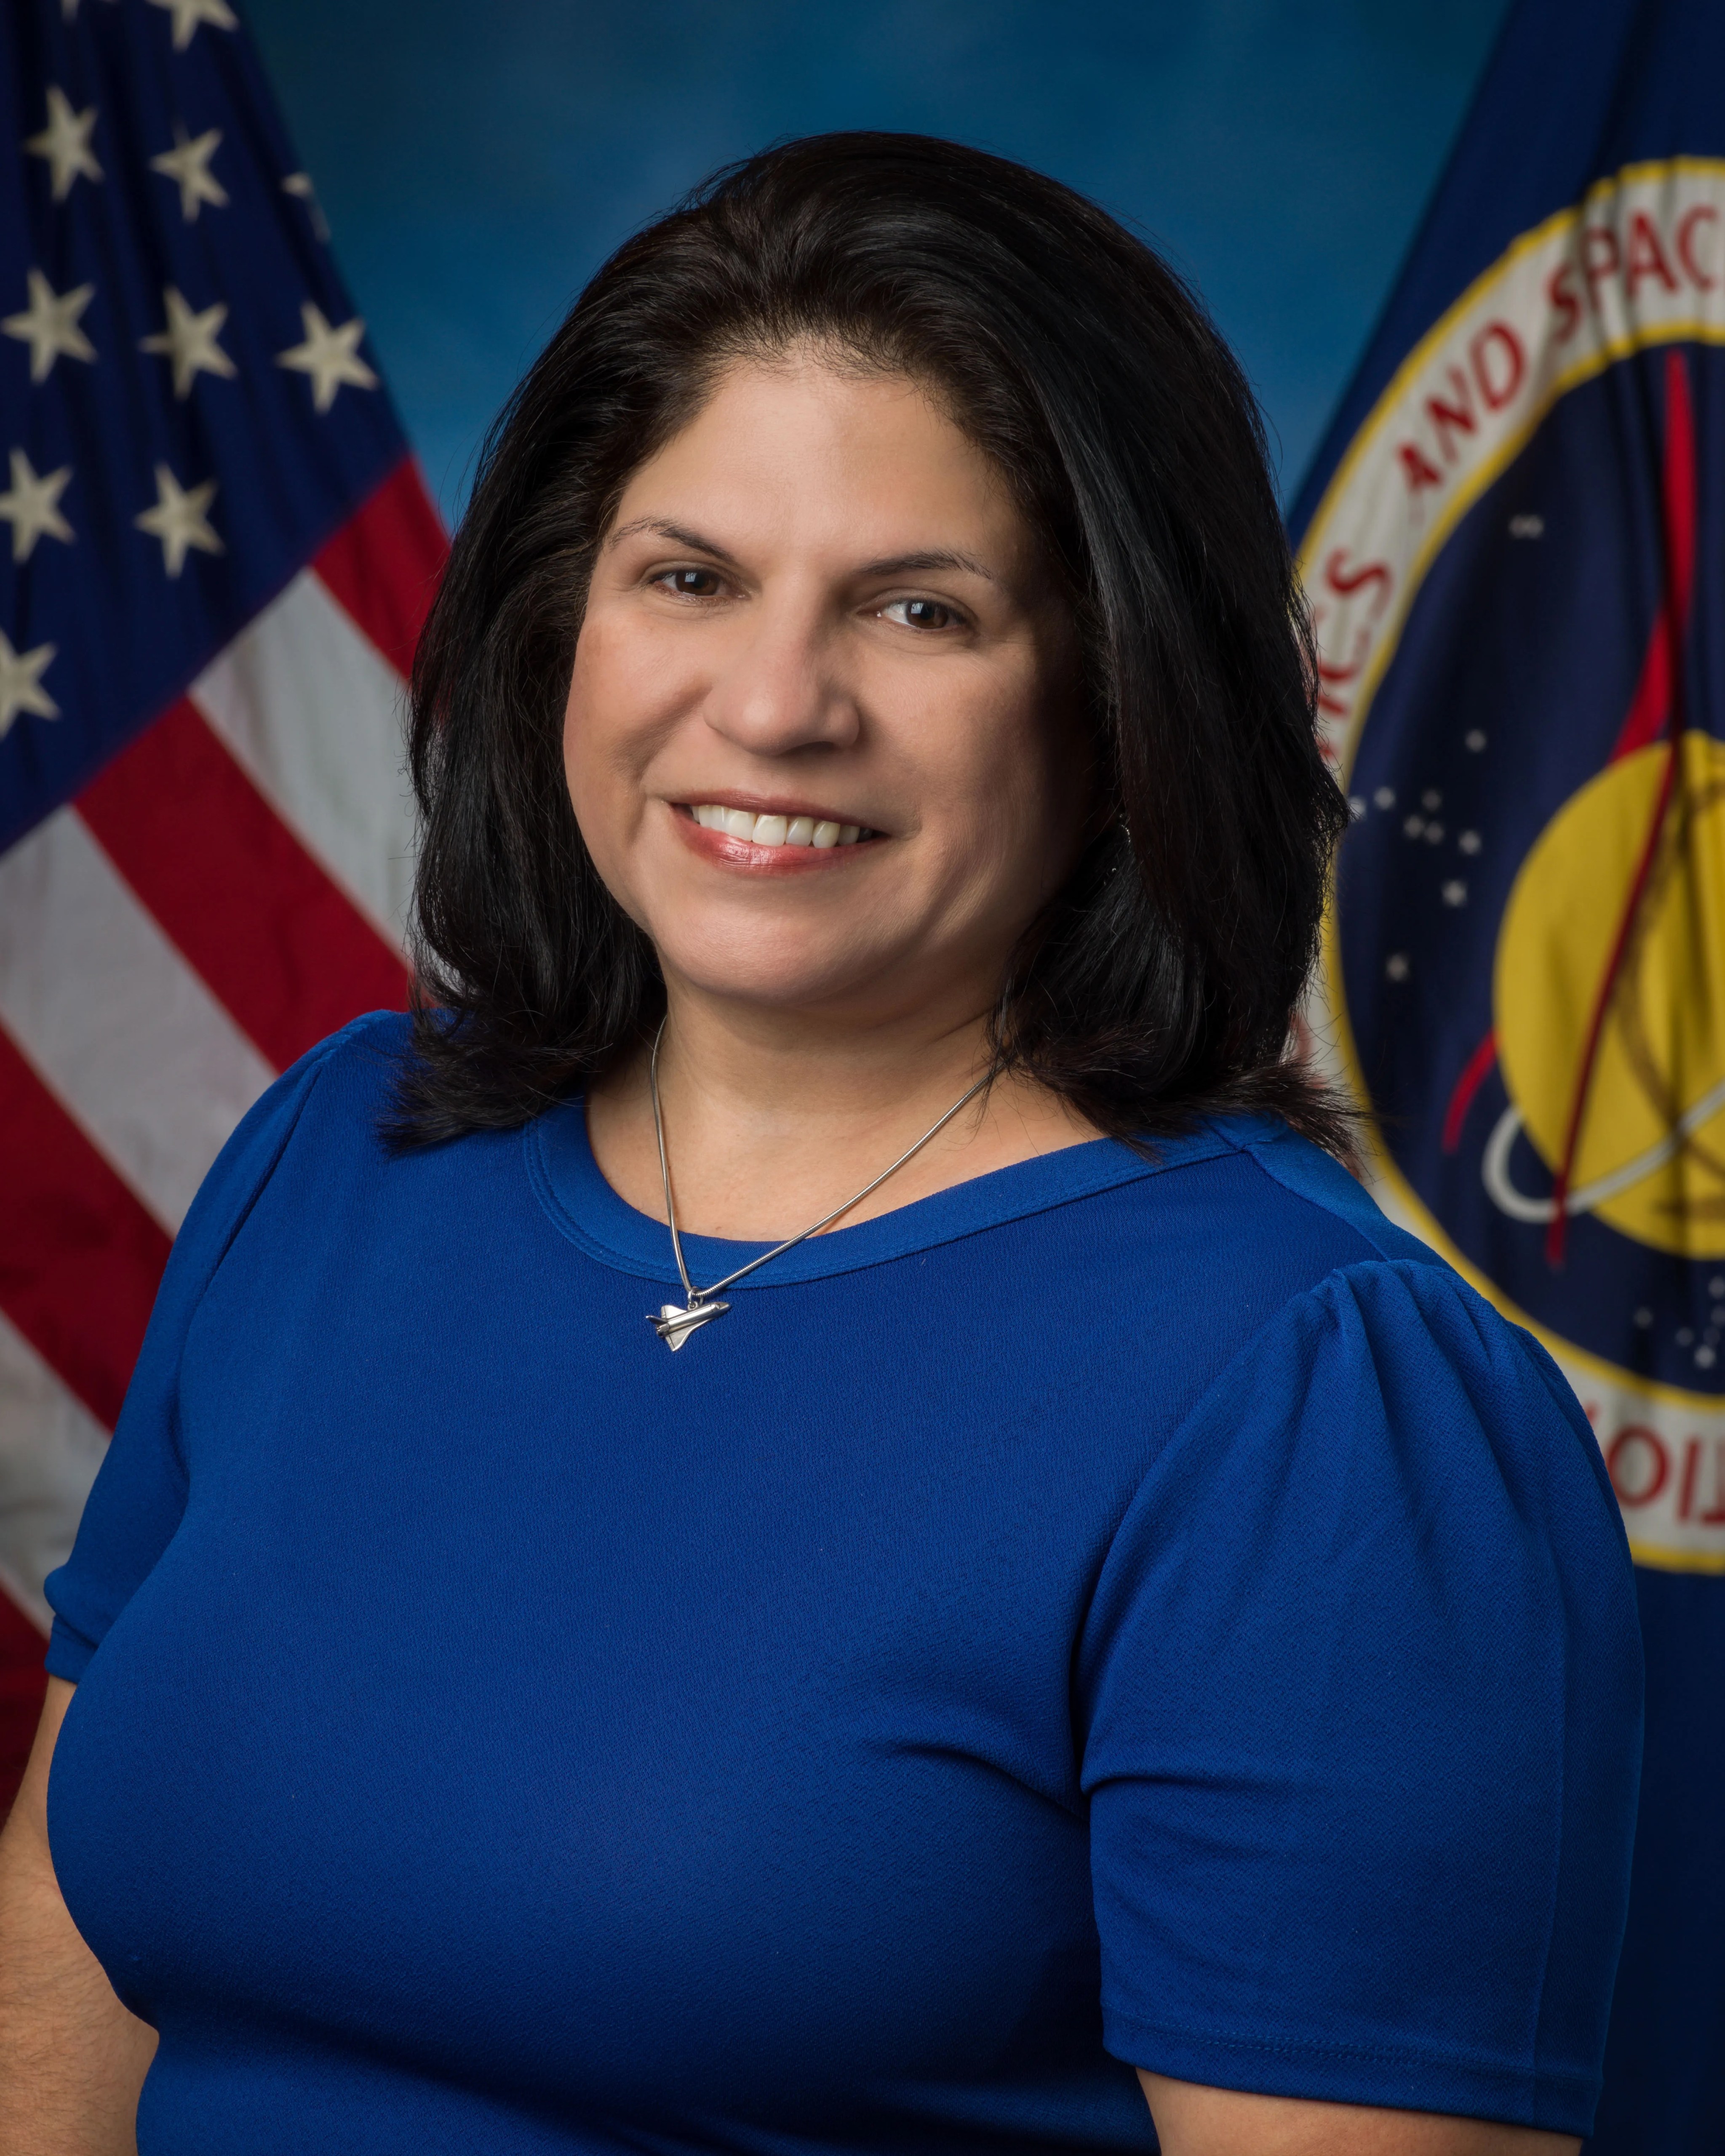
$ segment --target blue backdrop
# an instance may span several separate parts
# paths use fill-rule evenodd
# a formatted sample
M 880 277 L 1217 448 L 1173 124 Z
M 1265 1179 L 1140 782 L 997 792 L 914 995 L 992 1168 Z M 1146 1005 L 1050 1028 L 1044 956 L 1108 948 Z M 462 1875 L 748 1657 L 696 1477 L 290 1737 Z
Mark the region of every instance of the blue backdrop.
M 784 136 L 859 125 L 953 135 L 1035 164 L 1091 194 L 1156 240 L 1198 282 L 1257 386 L 1276 438 L 1285 492 L 1291 492 L 1368 335 L 1445 158 L 1504 10 L 1504 0 L 890 0 L 853 9 L 775 0 L 666 8 L 609 0 L 241 0 L 333 227 L 336 251 L 446 516 L 456 511 L 483 429 L 587 276 L 617 242 L 716 166 Z

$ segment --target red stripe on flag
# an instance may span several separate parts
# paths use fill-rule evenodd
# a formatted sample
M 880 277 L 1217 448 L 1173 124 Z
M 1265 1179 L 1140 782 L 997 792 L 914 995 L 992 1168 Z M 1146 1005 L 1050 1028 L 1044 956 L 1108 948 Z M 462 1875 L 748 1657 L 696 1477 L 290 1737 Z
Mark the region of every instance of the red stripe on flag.
M 76 799 L 80 814 L 140 900 L 266 1059 L 282 1070 L 319 1040 L 368 1009 L 405 1007 L 408 975 L 402 960 L 289 830 L 194 706 L 183 698 L 102 770 Z
M 44 1641 L 33 1622 L 0 1591 L 0 1822 L 9 1810 L 26 1765 L 45 1694 Z
M 447 537 L 413 458 L 405 459 L 313 558 L 311 567 L 377 649 L 405 676 L 410 670 L 413 653 L 431 605 L 448 552 Z
M 47 1363 L 104 1424 L 112 1429 L 141 1341 L 171 1239 L 75 1124 L 5 1032 L 0 1030 L 0 1189 L 4 1191 L 8 1232 L 0 1244 L 0 1307 Z

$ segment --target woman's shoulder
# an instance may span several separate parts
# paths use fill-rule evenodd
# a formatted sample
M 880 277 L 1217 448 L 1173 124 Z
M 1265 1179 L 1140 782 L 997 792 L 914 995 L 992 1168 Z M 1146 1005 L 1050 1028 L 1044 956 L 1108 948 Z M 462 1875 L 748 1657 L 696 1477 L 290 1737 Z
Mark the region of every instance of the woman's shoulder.
M 1486 1421 L 1498 1419 L 1495 1406 L 1563 1424 L 1596 1451 L 1574 1394 L 1540 1342 L 1486 1300 L 1440 1252 L 1389 1219 L 1367 1188 L 1338 1162 L 1276 1120 L 1245 1117 L 1212 1125 L 1214 1147 L 1196 1148 L 1183 1173 L 1147 1179 L 1141 1210 L 1144 1263 L 1176 1261 L 1191 1283 L 1194 1307 L 1207 1306 L 1219 1332 L 1213 1374 L 1221 1386 L 1239 1385 L 1265 1405 L 1274 1368 L 1291 1403 L 1363 1367 L 1401 1398 L 1399 1420 L 1418 1413 L 1413 1395 L 1456 1381 L 1475 1399 Z
M 1106 1224 L 1111 1261 L 1158 1300 L 1169 1294 L 1210 1316 L 1240 1345 L 1275 1313 L 1323 1290 L 1327 1281 L 1353 1269 L 1415 1268 L 1444 1282 L 1465 1286 L 1442 1255 L 1388 1217 L 1368 1188 L 1337 1160 L 1272 1116 L 1217 1117 L 1176 1138 L 1141 1140 L 1138 1160 L 1115 1168 L 1116 1183 L 1091 1229 Z
M 240 1161 L 278 1153 L 316 1101 L 319 1127 L 335 1127 L 375 1136 L 387 1111 L 393 1077 L 410 1040 L 411 1019 L 407 1013 L 378 1009 L 359 1016 L 307 1050 L 265 1090 L 238 1125 L 217 1167 L 234 1154 Z
M 1436 1325 L 1453 1337 L 1458 1350 L 1466 1344 L 1487 1355 L 1527 1353 L 1567 1402 L 1571 1396 L 1547 1353 L 1529 1332 L 1510 1321 L 1436 1249 L 1389 1218 L 1364 1184 L 1320 1147 L 1277 1123 L 1255 1126 L 1240 1135 L 1240 1149 L 1275 1194 L 1267 1201 L 1281 1217 L 1304 1215 L 1322 1224 L 1325 1240 L 1340 1237 L 1352 1249 L 1310 1282 L 1307 1301 L 1332 1308 L 1343 1295 L 1373 1306 L 1385 1326 L 1400 1321 L 1425 1332 Z
M 1266 1235 L 1356 1257 L 1430 1265 L 1448 1275 L 1453 1270 L 1435 1250 L 1389 1218 L 1366 1186 L 1337 1159 L 1276 1117 L 1252 1116 L 1216 1119 L 1205 1126 L 1218 1164 L 1217 1190 L 1236 1234 L 1250 1234 L 1260 1244 Z
M 183 1273 L 195 1254 L 194 1269 L 207 1271 L 218 1264 L 291 1148 L 316 1152 L 325 1176 L 336 1165 L 334 1155 L 378 1156 L 395 1070 L 410 1035 L 407 1014 L 378 1010 L 360 1016 L 311 1049 L 270 1084 L 243 1116 L 209 1168 L 176 1239 L 177 1270 Z
M 375 1115 L 383 1112 L 397 1070 L 411 1045 L 413 1019 L 407 1011 L 378 1009 L 361 1014 L 313 1046 L 282 1075 L 256 1105 L 261 1109 L 273 1099 L 304 1101 L 321 1085 L 328 1091 L 331 1081 L 349 1104 Z
M 1255 1608 L 1271 1612 L 1266 1638 L 1307 1641 L 1368 1604 L 1375 1615 L 1358 1645 L 1392 1641 L 1420 1609 L 1440 1635 L 1454 1615 L 1489 1657 L 1531 1650 L 1527 1643 L 1585 1634 L 1628 1702 L 1636 1687 L 1635 1597 L 1627 1541 L 1598 1445 L 1574 1394 L 1540 1342 L 1487 1301 L 1441 1255 L 1390 1221 L 1348 1171 L 1297 1137 L 1254 1131 L 1218 1154 L 1214 1183 L 1229 1192 L 1219 1209 L 1238 1239 L 1232 1310 L 1217 1297 L 1215 1339 L 1206 1345 L 1195 1322 L 1188 1357 L 1203 1363 L 1133 1495 L 1113 1542 L 1095 1608 L 1095 1637 L 1106 1640 L 1150 1578 L 1167 1574 L 1168 1591 L 1199 1627 L 1223 1623 L 1242 1579 L 1255 1582 Z M 1509 1580 L 1519 1580 L 1523 1618 L 1507 1619 Z

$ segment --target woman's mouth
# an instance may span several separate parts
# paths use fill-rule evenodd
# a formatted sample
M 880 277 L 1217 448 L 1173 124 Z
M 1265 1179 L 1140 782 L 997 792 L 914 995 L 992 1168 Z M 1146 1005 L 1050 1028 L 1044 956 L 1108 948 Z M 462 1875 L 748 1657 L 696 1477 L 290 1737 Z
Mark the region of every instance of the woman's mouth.
M 807 814 L 755 812 L 717 803 L 690 804 L 685 812 L 699 827 L 747 845 L 767 848 L 795 847 L 825 850 L 851 845 L 880 835 L 868 827 Z

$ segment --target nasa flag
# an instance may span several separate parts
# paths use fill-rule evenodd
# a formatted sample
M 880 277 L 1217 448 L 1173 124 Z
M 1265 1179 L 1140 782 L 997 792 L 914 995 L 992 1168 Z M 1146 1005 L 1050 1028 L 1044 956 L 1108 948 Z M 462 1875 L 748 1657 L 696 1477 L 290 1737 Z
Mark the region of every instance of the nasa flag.
M 1350 801 L 1314 1031 L 1370 1113 L 1372 1163 L 1384 1203 L 1549 1348 L 1574 1385 L 1601 1443 L 1637 1564 L 1649 1676 L 1647 1743 L 1632 1898 L 1594 2150 L 1676 2156 L 1725 2146 L 1725 13 L 1714 0 L 1591 0 L 1582 23 L 1568 0 L 1517 0 L 1422 232 L 1292 516 L 1320 647 L 1323 740 Z

